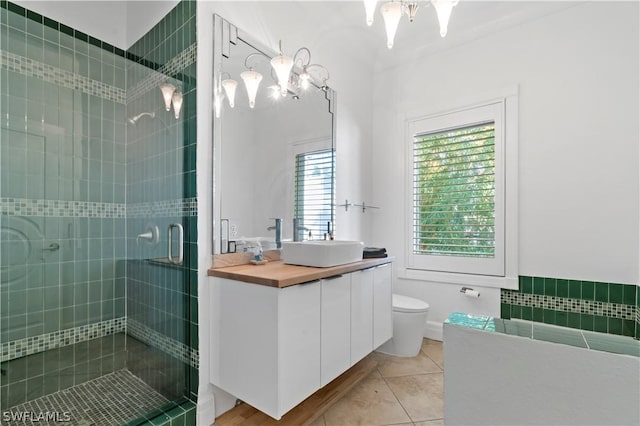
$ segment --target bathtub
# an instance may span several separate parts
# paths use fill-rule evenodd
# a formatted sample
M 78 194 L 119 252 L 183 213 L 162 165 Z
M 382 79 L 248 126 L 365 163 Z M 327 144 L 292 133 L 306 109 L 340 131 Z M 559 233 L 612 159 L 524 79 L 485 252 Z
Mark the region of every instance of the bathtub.
M 444 323 L 444 401 L 445 425 L 640 425 L 640 341 L 627 337 L 585 331 L 520 320 L 506 320 L 455 313 Z

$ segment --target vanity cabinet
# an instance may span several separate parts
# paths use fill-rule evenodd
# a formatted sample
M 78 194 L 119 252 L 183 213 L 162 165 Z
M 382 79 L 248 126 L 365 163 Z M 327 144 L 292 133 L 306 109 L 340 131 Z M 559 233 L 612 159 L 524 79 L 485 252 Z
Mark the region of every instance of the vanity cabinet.
M 373 269 L 373 348 L 376 349 L 391 338 L 393 334 L 392 305 L 392 269 L 390 264 L 384 264 Z
M 350 323 L 351 278 L 352 274 L 321 279 L 321 301 L 320 305 L 321 313 L 320 346 L 321 350 L 320 363 L 321 387 L 327 384 L 351 366 L 350 349 L 351 332 L 350 327 L 344 326 Z
M 213 278 L 210 306 L 216 318 L 211 329 L 211 383 L 274 418 L 278 419 L 313 393 L 333 380 L 377 347 L 379 341 L 391 338 L 391 269 L 387 263 L 383 265 L 322 278 L 318 280 L 282 287 L 269 286 L 223 278 Z M 315 273 L 319 268 L 308 268 Z
M 374 269 L 371 268 L 351 273 L 351 313 L 350 318 L 351 340 L 350 344 L 351 360 L 352 366 L 363 358 L 373 350 L 373 274 Z
M 220 312 L 219 327 L 214 327 L 213 349 L 218 356 L 212 360 L 212 383 L 274 418 L 278 418 L 318 389 L 320 385 L 320 280 L 280 289 L 225 279 L 215 279 L 214 284 L 214 305 Z

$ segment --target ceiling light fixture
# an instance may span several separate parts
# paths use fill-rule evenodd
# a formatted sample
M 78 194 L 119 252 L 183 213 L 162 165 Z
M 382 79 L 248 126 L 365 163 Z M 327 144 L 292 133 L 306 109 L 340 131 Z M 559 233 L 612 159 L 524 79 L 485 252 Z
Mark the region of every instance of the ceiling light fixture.
M 380 10 L 384 20 L 387 36 L 387 46 L 390 50 L 393 47 L 395 35 L 400 20 L 403 14 L 407 14 L 409 22 L 413 22 L 415 18 L 419 5 L 417 1 L 394 0 L 381 5 Z M 436 10 L 440 28 L 440 33 L 441 37 L 445 37 L 447 33 L 449 20 L 453 9 L 458 3 L 459 0 L 429 0 Z M 373 17 L 377 1 L 375 0 L 364 0 L 367 25 L 371 26 L 373 22 Z

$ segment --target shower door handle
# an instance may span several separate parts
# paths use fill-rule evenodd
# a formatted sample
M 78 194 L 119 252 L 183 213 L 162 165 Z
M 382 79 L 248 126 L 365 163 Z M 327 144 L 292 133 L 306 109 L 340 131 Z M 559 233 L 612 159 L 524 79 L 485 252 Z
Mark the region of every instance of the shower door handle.
M 183 247 L 184 241 L 184 234 L 183 225 L 176 223 L 169 225 L 168 230 L 168 259 L 170 263 L 178 265 L 183 263 L 184 255 Z M 174 257 L 173 254 L 173 230 L 175 227 L 178 231 L 178 255 Z

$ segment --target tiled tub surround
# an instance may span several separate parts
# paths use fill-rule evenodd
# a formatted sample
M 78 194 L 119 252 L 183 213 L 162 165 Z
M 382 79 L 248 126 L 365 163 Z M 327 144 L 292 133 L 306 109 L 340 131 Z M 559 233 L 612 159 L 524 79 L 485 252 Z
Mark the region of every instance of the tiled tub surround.
M 636 285 L 584 281 L 550 278 L 521 276 L 519 280 L 519 290 L 501 290 L 501 317 L 505 319 L 515 318 L 592 331 L 640 338 L 640 292 Z
M 638 405 L 640 398 L 640 342 L 630 337 L 580 330 L 521 320 L 508 320 L 455 313 L 444 324 L 445 402 L 445 417 L 450 424 L 640 424 Z

